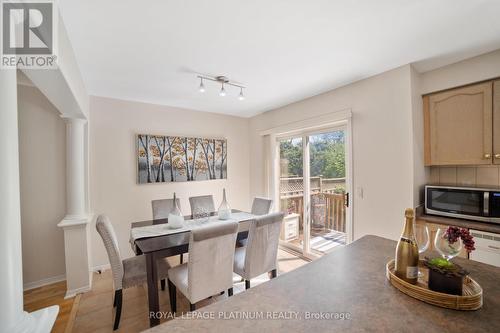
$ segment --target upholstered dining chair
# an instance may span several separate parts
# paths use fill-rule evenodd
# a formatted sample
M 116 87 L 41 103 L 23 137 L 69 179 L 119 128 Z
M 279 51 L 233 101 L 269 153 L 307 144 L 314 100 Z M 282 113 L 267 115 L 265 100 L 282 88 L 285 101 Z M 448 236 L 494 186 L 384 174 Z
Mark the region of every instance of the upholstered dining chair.
M 252 214 L 257 215 L 264 215 L 269 214 L 272 206 L 273 201 L 272 200 L 267 198 L 255 197 L 253 201 L 251 212 Z
M 116 309 L 115 319 L 113 329 L 118 329 L 121 315 L 122 303 L 122 290 L 128 288 L 142 284 L 147 282 L 146 269 L 146 259 L 144 255 L 141 255 L 121 260 L 120 253 L 116 236 L 114 229 L 108 217 L 104 215 L 99 215 L 96 222 L 96 228 L 103 240 L 107 252 L 111 267 L 113 278 L 114 292 L 114 301 L 113 305 Z M 170 267 L 166 259 L 157 261 L 158 269 L 158 277 L 161 281 L 162 290 L 165 290 L 165 281 Z
M 178 289 L 190 301 L 190 311 L 195 311 L 195 303 L 227 290 L 228 296 L 232 296 L 233 292 L 233 272 L 234 248 L 237 235 L 238 225 L 237 221 L 224 221 L 191 230 L 189 244 L 189 258 L 188 262 L 171 268 L 168 272 L 168 283 L 171 311 L 176 313 L 176 290 Z
M 211 195 L 206 195 L 202 196 L 190 197 L 189 200 L 191 209 L 191 213 L 193 216 L 200 212 L 200 211 L 204 211 L 207 213 L 215 212 L 215 208 L 213 196 Z
M 151 202 L 153 215 L 153 219 L 163 219 L 168 218 L 168 216 L 174 207 L 174 203 L 173 199 L 160 199 L 158 200 L 152 200 Z M 180 210 L 180 199 L 176 198 L 177 205 Z
M 166 219 L 174 207 L 174 199 L 161 199 L 157 200 L 152 200 L 151 203 L 152 207 L 153 217 L 154 220 L 159 219 Z M 184 258 L 183 254 L 180 254 L 179 258 L 180 264 L 182 264 Z M 180 210 L 181 208 L 180 203 L 180 199 L 176 198 L 177 205 Z
M 245 288 L 250 289 L 250 280 L 266 272 L 271 273 L 272 278 L 277 277 L 277 257 L 281 224 L 283 220 L 284 216 L 282 212 L 278 212 L 256 217 L 251 223 L 246 246 L 242 247 L 236 248 L 234 258 L 234 272 L 242 277 L 245 281 Z

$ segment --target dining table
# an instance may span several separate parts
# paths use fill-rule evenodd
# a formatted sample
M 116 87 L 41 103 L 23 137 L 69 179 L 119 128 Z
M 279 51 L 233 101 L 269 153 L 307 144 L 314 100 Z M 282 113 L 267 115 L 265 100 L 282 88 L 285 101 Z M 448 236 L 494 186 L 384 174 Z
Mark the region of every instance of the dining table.
M 190 230 L 181 229 L 177 231 L 174 230 L 167 234 L 151 236 L 137 238 L 131 237 L 130 241 L 133 249 L 136 255 L 145 255 L 146 259 L 147 283 L 149 310 L 148 314 L 159 312 L 158 278 L 157 273 L 157 260 L 167 257 L 188 253 L 190 234 Z M 248 235 L 249 222 L 256 216 L 237 209 L 232 209 L 232 216 L 237 215 L 237 218 L 231 218 L 239 222 L 239 227 L 237 237 L 237 242 L 246 239 Z M 161 230 L 163 225 L 168 229 L 168 218 L 162 218 L 135 222 L 131 223 L 131 235 L 136 234 L 141 230 L 145 230 L 145 235 L 148 235 L 147 227 L 152 226 L 157 230 Z M 186 223 L 203 220 L 203 218 L 188 215 L 183 217 Z M 158 316 L 153 316 L 149 315 L 150 325 L 152 327 L 160 323 Z M 206 218 L 213 222 L 217 221 L 217 212 L 212 212 L 207 214 Z M 206 225 L 206 223 L 200 222 L 198 226 Z

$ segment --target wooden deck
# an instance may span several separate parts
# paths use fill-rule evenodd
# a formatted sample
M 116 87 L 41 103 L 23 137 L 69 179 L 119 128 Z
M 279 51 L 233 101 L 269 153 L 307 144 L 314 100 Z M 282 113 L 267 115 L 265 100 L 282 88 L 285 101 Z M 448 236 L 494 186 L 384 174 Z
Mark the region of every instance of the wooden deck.
M 314 231 L 314 229 L 311 233 L 311 237 L 310 246 L 312 250 L 320 254 L 328 253 L 340 246 L 346 245 L 346 233 L 340 232 L 334 230 L 330 230 Z M 303 245 L 303 236 L 302 229 L 298 239 L 287 242 L 301 249 Z

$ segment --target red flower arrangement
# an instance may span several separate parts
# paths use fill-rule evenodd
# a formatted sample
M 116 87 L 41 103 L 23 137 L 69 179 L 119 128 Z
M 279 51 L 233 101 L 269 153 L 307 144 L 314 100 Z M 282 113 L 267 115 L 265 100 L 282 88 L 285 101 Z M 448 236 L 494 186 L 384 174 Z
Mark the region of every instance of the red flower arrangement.
M 468 229 L 456 227 L 457 226 L 449 226 L 446 231 L 443 237 L 451 244 L 455 243 L 458 239 L 459 238 L 461 238 L 464 246 L 467 252 L 469 253 L 475 250 L 473 236 L 470 234 Z

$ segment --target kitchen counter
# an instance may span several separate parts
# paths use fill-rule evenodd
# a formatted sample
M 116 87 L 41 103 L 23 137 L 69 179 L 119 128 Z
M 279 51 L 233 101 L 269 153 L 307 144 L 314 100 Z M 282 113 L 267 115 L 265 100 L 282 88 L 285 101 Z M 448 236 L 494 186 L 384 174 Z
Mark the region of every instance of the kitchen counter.
M 373 331 L 412 332 L 500 332 L 500 268 L 473 261 L 456 258 L 456 262 L 462 265 L 483 288 L 484 294 L 484 304 L 482 309 L 475 311 L 458 311 L 440 308 L 421 302 L 402 293 L 393 287 L 385 277 L 385 264 L 394 257 L 396 242 L 375 236 L 366 236 L 353 243 L 330 253 L 317 260 L 267 282 L 232 297 L 197 310 L 206 318 L 191 319 L 178 318 L 148 330 L 148 332 L 291 332 Z M 170 307 L 164 306 L 162 310 L 168 312 Z M 259 319 L 252 319 L 262 314 L 263 318 Z M 215 319 L 206 319 L 212 315 Z

